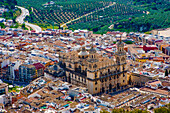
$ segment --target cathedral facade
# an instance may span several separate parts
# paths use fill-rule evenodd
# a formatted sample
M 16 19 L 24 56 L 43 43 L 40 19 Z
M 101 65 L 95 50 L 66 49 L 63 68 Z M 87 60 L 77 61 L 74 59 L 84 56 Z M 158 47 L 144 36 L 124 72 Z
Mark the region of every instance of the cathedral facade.
M 80 86 L 87 87 L 89 92 L 89 93 L 93 94 L 106 93 L 112 92 L 123 89 L 127 86 L 127 79 L 126 60 L 126 53 L 124 50 L 124 43 L 120 40 L 117 44 L 117 51 L 113 56 L 112 58 L 105 57 L 97 53 L 97 51 L 93 47 L 93 45 L 89 51 L 85 51 L 87 50 L 83 46 L 80 52 L 76 51 L 72 51 L 67 53 L 60 53 L 60 58 L 59 56 L 60 63 L 63 68 L 66 72 L 66 81 L 75 85 Z

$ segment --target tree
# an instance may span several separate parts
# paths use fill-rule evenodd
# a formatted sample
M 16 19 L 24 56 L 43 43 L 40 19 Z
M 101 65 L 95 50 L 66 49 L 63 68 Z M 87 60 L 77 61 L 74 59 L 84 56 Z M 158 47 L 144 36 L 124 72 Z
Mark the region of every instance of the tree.
M 103 110 L 101 111 L 99 112 L 101 113 L 110 113 L 107 111 Z
M 126 41 L 125 43 L 128 44 L 132 44 L 134 42 L 130 41 Z
M 128 112 L 124 110 L 126 109 L 120 108 L 118 109 L 113 109 L 112 113 L 126 113 Z
M 25 24 L 22 24 L 21 28 L 22 26 L 22 30 L 23 29 L 27 28 L 25 26 Z
M 168 76 L 168 70 L 166 68 L 165 72 L 165 76 Z
M 165 107 L 160 107 L 162 108 L 158 108 L 154 109 L 154 113 L 170 113 L 170 109 L 169 109 Z
M 143 110 L 135 109 L 129 112 L 130 113 L 150 113 L 146 110 Z
M 6 28 L 5 27 L 4 23 L 0 23 L 0 27 L 2 28 Z

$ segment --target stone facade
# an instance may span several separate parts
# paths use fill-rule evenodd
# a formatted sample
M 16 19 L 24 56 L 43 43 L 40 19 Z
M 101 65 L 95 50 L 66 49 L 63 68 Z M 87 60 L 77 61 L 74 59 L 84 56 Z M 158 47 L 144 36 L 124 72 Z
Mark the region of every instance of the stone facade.
M 117 52 L 114 54 L 112 58 L 105 57 L 97 53 L 93 45 L 89 51 L 86 51 L 85 47 L 82 47 L 82 49 L 80 52 L 76 51 L 72 51 L 68 53 L 60 53 L 60 65 L 65 69 L 66 73 L 66 81 L 70 83 L 75 84 L 79 86 L 83 86 L 88 88 L 89 93 L 93 94 L 106 93 L 107 93 L 123 89 L 127 86 L 127 79 L 126 60 L 126 53 L 124 50 L 124 43 L 120 40 L 117 44 Z

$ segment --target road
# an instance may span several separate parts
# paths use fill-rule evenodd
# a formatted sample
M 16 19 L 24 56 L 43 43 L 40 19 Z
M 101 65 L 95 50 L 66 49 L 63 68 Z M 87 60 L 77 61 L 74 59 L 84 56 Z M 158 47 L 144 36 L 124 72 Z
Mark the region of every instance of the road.
M 21 9 L 22 12 L 21 15 L 16 18 L 16 22 L 20 23 L 21 24 L 25 23 L 25 25 L 30 27 L 38 33 L 42 31 L 42 29 L 37 25 L 32 24 L 27 22 L 24 22 L 25 17 L 28 16 L 29 16 L 29 12 L 26 8 L 18 6 L 15 7 L 19 7 L 17 8 Z
M 61 25 L 61 27 L 66 26 L 66 24 L 68 24 L 79 19 L 94 13 L 99 11 L 102 10 L 103 10 L 110 7 L 111 6 L 115 5 L 116 3 L 115 1 L 114 3 L 105 7 L 98 10 L 94 11 L 91 12 L 81 16 L 75 19 L 69 21 Z

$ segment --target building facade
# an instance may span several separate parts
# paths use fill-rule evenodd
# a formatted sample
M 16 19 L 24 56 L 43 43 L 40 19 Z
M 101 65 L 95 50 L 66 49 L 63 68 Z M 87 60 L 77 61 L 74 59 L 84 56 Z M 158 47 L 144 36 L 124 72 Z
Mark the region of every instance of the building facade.
M 82 49 L 80 52 L 76 51 L 72 51 L 68 53 L 60 53 L 60 57 L 59 58 L 61 67 L 66 71 L 66 81 L 70 83 L 88 88 L 89 93 L 93 94 L 106 93 L 107 93 L 119 90 L 126 88 L 127 84 L 127 79 L 126 60 L 126 53 L 124 50 L 124 43 L 120 40 L 117 44 L 117 51 L 114 56 L 114 57 L 111 58 L 105 57 L 97 53 L 93 45 L 89 51 L 86 51 L 85 47 L 82 47 Z
M 19 81 L 24 82 L 29 82 L 33 80 L 34 77 L 35 79 L 36 73 L 36 69 L 34 65 L 27 64 L 23 64 L 19 66 Z

